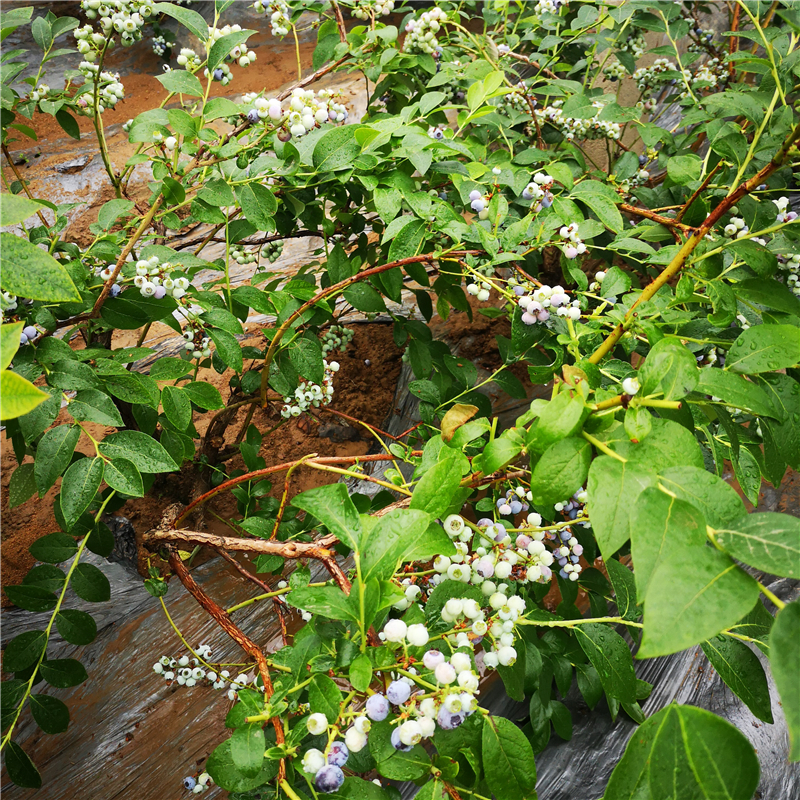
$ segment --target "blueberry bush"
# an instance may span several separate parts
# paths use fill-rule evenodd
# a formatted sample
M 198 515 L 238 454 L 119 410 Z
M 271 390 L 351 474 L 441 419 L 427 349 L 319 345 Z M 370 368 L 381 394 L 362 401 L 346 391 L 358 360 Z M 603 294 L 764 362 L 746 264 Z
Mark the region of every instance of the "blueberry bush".
M 81 19 L 15 7 L 0 16 L 2 38 L 28 24 L 39 53 L 5 49 L 2 58 L 2 148 L 13 171 L 8 146 L 35 136 L 30 120 L 47 114 L 78 139 L 77 116 L 89 117 L 115 198 L 102 205 L 85 248 L 65 238 L 69 208 L 35 196 L 17 172 L 2 195 L 2 417 L 18 464 L 8 487 L 12 507 L 61 483 L 55 510 L 60 529 L 30 546 L 38 565 L 5 595 L 38 620 L 5 647 L 1 742 L 9 778 L 34 789 L 42 778 L 15 736 L 18 719 L 28 711 L 46 734 L 65 731 L 70 709 L 49 691 L 92 680 L 79 660 L 48 657 L 53 632 L 77 646 L 91 643 L 97 628 L 89 613 L 63 607 L 71 592 L 86 601 L 109 600 L 109 580 L 82 556 L 109 553 L 114 543 L 103 516 L 150 492 L 159 474 L 183 470 L 207 488 L 188 507 L 171 507 L 144 544 L 170 566 L 151 570 L 144 587 L 168 607 L 170 582 L 179 581 L 246 654 L 233 672 L 204 645 L 154 664 L 154 680 L 219 690 L 230 706 L 220 744 L 184 788 L 198 795 L 215 783 L 236 798 L 398 798 L 393 782 L 415 781 L 421 800 L 535 798 L 536 757 L 553 735 L 571 737 L 570 712 L 561 701 L 575 681 L 588 706 L 641 724 L 611 776 L 604 798 L 751 798 L 759 781 L 759 759 L 742 732 L 709 711 L 674 704 L 645 716 L 650 685 L 636 677 L 635 662 L 701 646 L 714 669 L 759 721 L 774 723 L 765 665 L 777 686 L 792 748 L 780 757 L 800 760 L 800 602 L 785 603 L 763 583 L 764 574 L 800 579 L 800 520 L 787 514 L 753 511 L 763 479 L 777 487 L 800 460 L 800 227 L 792 202 L 799 158 L 800 11 L 793 3 L 513 0 L 404 5 L 385 0 L 256 0 L 272 36 L 296 38 L 300 18 L 316 25 L 317 45 L 296 86 L 279 94 L 210 95 L 213 85 L 243 82 L 257 55 L 229 0 L 218 0 L 210 21 L 186 3 L 81 0 Z M 286 420 L 336 406 L 337 358 L 353 334 L 341 317 L 351 311 L 387 315 L 413 377 L 421 424 L 397 438 L 376 430 L 379 453 L 266 464 L 258 449 Z M 103 113 L 125 97 L 125 83 L 106 64 L 109 51 L 147 36 L 163 63 L 163 97 L 124 126 L 135 153 L 119 164 L 107 146 Z M 283 628 L 283 647 L 270 652 L 194 580 L 188 554 L 202 546 L 216 552 L 261 589 L 248 604 L 271 602 Z M 496 339 L 502 362 L 487 381 L 434 337 L 428 322 L 454 314 L 507 319 Z M 225 491 L 238 502 L 229 537 L 189 529 L 195 510 Z M 516 399 L 538 384 L 547 393 L 504 430 L 482 388 L 489 383 Z M 530 714 L 513 721 L 480 706 L 481 689 L 493 673 Z M 316 257 L 289 278 L 271 271 L 286 239 L 316 236 Z M 334 71 L 363 76 L 367 111 L 356 120 L 349 100 L 317 82 Z M 186 339 L 180 357 L 159 357 L 145 370 L 147 332 L 158 321 Z M 218 445 L 239 410 L 259 406 L 280 412 L 278 426 L 261 432 L 247 419 L 234 447 Z M 302 467 L 349 479 L 290 497 L 291 475 Z M 50 63 L 76 50 L 82 59 L 60 88 L 44 83 Z M 260 346 L 241 346 L 242 323 L 256 313 L 265 319 Z M 137 203 L 128 190 L 134 170 L 147 170 L 150 197 Z M 197 378 L 202 367 L 227 378 L 225 392 Z M 119 347 L 117 331 L 135 332 L 139 346 Z M 251 555 L 257 575 L 234 560 L 235 552 Z M 18 79 L 32 59 L 41 64 L 35 77 Z M 197 240 L 179 236 L 190 225 L 204 226 Z M 286 476 L 283 492 L 270 493 L 275 475 Z M 91 441 L 92 455 L 75 450 L 81 436 Z M 247 471 L 228 466 L 240 454 Z

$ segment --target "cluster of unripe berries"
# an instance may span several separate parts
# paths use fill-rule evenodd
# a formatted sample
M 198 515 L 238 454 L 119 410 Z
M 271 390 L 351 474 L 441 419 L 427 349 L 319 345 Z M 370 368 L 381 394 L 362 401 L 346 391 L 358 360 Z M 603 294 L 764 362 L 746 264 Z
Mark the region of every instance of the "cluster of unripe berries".
M 36 89 L 29 94 L 29 99 L 37 104 L 40 100 L 46 100 L 51 90 L 48 84 L 40 83 L 42 84 L 37 85 Z
M 351 9 L 352 16 L 361 20 L 366 20 L 380 16 L 385 16 L 391 13 L 394 9 L 395 4 L 393 0 L 355 0 Z
M 535 115 L 540 124 L 549 123 L 556 127 L 568 141 L 603 138 L 615 141 L 622 136 L 622 128 L 620 123 L 598 119 L 604 105 L 600 101 L 594 101 L 591 105 L 597 109 L 595 116 L 590 118 L 576 118 L 565 115 L 562 109 L 563 101 L 557 100 L 550 105 L 542 109 L 535 109 Z
M 99 66 L 84 60 L 79 66 L 79 70 L 84 76 L 89 86 L 99 85 L 97 111 L 102 114 L 106 108 L 113 108 L 120 99 L 124 98 L 124 87 L 120 80 L 120 74 L 104 70 L 100 71 Z M 77 113 L 87 116 L 93 116 L 94 113 L 89 93 L 81 93 L 76 100 Z
M 290 10 L 288 4 L 283 0 L 257 0 L 254 4 L 255 10 L 270 16 L 271 28 L 272 35 L 278 37 L 282 37 L 287 35 L 291 29 Z
M 674 82 L 675 78 L 674 74 L 677 70 L 675 64 L 668 59 L 664 58 L 657 58 L 650 67 L 643 67 L 636 70 L 632 76 L 640 92 L 647 97 L 664 84 Z
M 192 776 L 188 776 L 183 779 L 183 787 L 194 794 L 199 794 L 208 789 L 213 782 L 209 773 L 203 771 L 196 779 Z
M 684 68 L 682 73 L 686 81 L 696 89 L 707 91 L 719 88 L 728 81 L 730 74 L 718 58 L 715 57 L 704 63 L 694 72 Z M 684 90 L 681 94 L 682 98 L 688 96 L 688 90 Z
M 519 297 L 517 303 L 523 312 L 521 318 L 522 322 L 527 325 L 533 325 L 539 323 L 547 323 L 554 308 L 557 315 L 567 317 L 573 320 L 580 319 L 581 313 L 578 300 L 571 300 L 566 290 L 559 286 L 551 287 L 547 285 L 538 286 L 531 294 Z
M 7 291 L 3 291 L 0 295 L 0 311 L 3 315 L 8 312 L 16 310 L 18 306 L 18 297 Z
M 242 245 L 235 245 L 231 247 L 230 256 L 233 261 L 240 265 L 247 265 L 257 261 L 257 255 L 252 252 L 246 251 Z
M 712 29 L 703 29 L 696 27 L 692 32 L 696 38 L 691 40 L 688 46 L 688 52 L 701 52 L 708 49 L 714 37 L 715 33 Z
M 245 104 L 252 104 L 252 108 L 247 112 L 248 120 L 253 123 L 261 120 L 270 119 L 274 121 L 278 121 L 282 119 L 284 114 L 280 101 L 276 98 L 269 99 L 252 93 L 248 93 L 243 95 L 242 99 Z
M 540 16 L 546 13 L 556 15 L 560 12 L 561 7 L 565 5 L 566 0 L 538 0 L 534 8 L 534 14 Z
M 539 172 L 533 176 L 533 180 L 526 186 L 522 193 L 522 199 L 534 203 L 533 210 L 537 212 L 552 205 L 553 197 L 551 190 L 554 181 L 553 177 L 545 173 Z
M 171 49 L 172 44 L 166 40 L 164 36 L 160 35 L 152 38 L 152 42 L 153 52 L 158 56 L 164 56 L 167 50 Z
M 610 81 L 615 82 L 624 78 L 626 71 L 623 65 L 618 60 L 614 59 L 607 64 L 603 70 L 604 74 Z
M 798 215 L 795 211 L 789 210 L 789 197 L 782 196 L 777 199 L 772 200 L 773 203 L 777 208 L 776 222 L 780 224 L 787 222 L 791 222 L 797 219 Z
M 524 81 L 520 80 L 514 90 L 509 92 L 501 97 L 497 107 L 498 113 L 508 116 L 513 112 L 520 114 L 529 113 L 530 108 L 525 98 L 529 88 L 525 85 Z
M 201 645 L 195 650 L 197 657 L 191 659 L 185 655 L 177 659 L 163 655 L 152 667 L 154 673 L 160 675 L 168 682 L 174 681 L 178 684 L 190 688 L 205 680 L 218 690 L 225 688 L 230 674 L 226 669 L 218 674 L 212 670 L 202 669 L 200 659 L 208 659 L 213 651 L 209 645 Z
M 725 235 L 729 237 L 741 238 L 745 236 L 749 233 L 749 229 L 742 217 L 732 216 L 728 224 L 724 228 Z
M 315 128 L 321 126 L 327 122 L 338 123 L 346 121 L 348 114 L 346 107 L 335 100 L 332 92 L 323 89 L 316 93 L 312 90 L 298 87 L 293 90 L 289 104 L 290 110 L 287 121 L 289 133 L 294 137 L 301 137 Z
M 225 60 L 230 63 L 236 63 L 241 67 L 245 68 L 257 59 L 254 51 L 248 50 L 247 44 L 242 44 L 234 46 L 227 55 Z M 242 27 L 237 24 L 232 25 L 226 25 L 221 28 L 218 28 L 209 26 L 209 32 L 208 45 L 210 47 L 220 39 L 233 33 L 238 33 L 242 31 Z
M 180 49 L 180 52 L 176 59 L 178 65 L 190 71 L 192 71 L 200 66 L 202 60 L 193 49 L 185 47 Z
M 345 351 L 354 336 L 354 330 L 343 326 L 334 325 L 324 331 L 321 337 L 322 351 L 323 357 L 335 350 Z
M 333 382 L 333 377 L 340 367 L 336 361 L 329 362 L 323 359 L 324 371 L 324 377 L 321 385 L 308 381 L 302 381 L 293 394 L 283 397 L 284 405 L 280 415 L 285 419 L 298 416 L 312 407 L 318 408 L 327 405 L 331 402 L 334 393 Z
M 205 327 L 198 314 L 190 310 L 184 310 L 187 321 L 187 325 L 182 334 L 183 337 L 186 342 L 184 346 L 185 358 L 191 359 L 192 358 L 196 359 L 207 358 L 211 356 L 211 341 L 209 337 L 205 335 Z
M 284 245 L 283 241 L 266 242 L 261 248 L 260 253 L 261 257 L 266 259 L 271 263 L 273 263 L 279 259 L 282 253 Z
M 800 296 L 800 254 L 792 254 L 785 257 L 778 256 L 779 267 L 785 274 L 786 286 L 796 295 Z
M 152 0 L 81 0 L 81 7 L 88 19 L 93 20 L 97 19 L 102 31 L 106 38 L 110 38 L 114 32 L 120 34 L 121 43 L 125 46 L 129 46 L 142 38 L 141 30 L 153 12 L 153 5 Z M 95 60 L 89 50 L 85 51 L 81 50 L 80 41 L 88 42 L 88 37 L 78 37 L 76 28 L 76 36 L 79 40 L 78 48 L 90 60 Z M 105 37 L 100 43 L 92 37 L 92 44 L 96 52 L 102 50 L 105 45 Z M 91 26 L 86 26 L 91 32 Z
M 624 52 L 629 52 L 635 60 L 639 58 L 644 54 L 646 48 L 646 43 L 643 32 L 639 28 L 630 33 L 624 44 L 619 49 Z
M 471 283 L 467 285 L 467 291 L 470 295 L 475 296 L 479 302 L 485 302 L 489 300 L 491 287 L 490 283 L 484 282 L 479 283 Z
M 571 260 L 586 252 L 586 246 L 579 235 L 579 223 L 573 222 L 566 226 L 562 226 L 559 230 L 559 235 L 564 242 L 562 248 L 565 257 Z
M 447 13 L 439 7 L 435 6 L 424 12 L 417 18 L 413 18 L 407 22 L 405 28 L 406 36 L 404 46 L 405 51 L 411 53 L 415 52 L 433 54 L 439 46 L 438 40 L 436 35 L 442 26 L 447 20 Z
M 158 256 L 153 256 L 148 259 L 142 259 L 136 262 L 136 275 L 133 282 L 143 296 L 158 299 L 169 296 L 179 299 L 185 295 L 190 283 L 189 279 L 183 276 L 173 278 L 172 274 L 179 268 L 169 262 L 161 262 Z M 101 277 L 106 281 L 113 273 L 113 267 L 109 267 L 100 273 Z

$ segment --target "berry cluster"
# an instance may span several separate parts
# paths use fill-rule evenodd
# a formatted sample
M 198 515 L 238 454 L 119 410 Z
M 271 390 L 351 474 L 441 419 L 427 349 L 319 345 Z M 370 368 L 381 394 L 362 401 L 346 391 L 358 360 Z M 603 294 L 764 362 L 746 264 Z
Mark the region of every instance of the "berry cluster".
M 571 260 L 586 252 L 586 246 L 579 236 L 579 225 L 575 221 L 566 226 L 562 226 L 559 230 L 559 234 L 564 241 L 562 251 L 567 259 Z
M 320 127 L 327 122 L 338 123 L 346 121 L 348 114 L 346 107 L 335 100 L 335 96 L 332 92 L 323 89 L 316 93 L 312 90 L 298 87 L 293 90 L 290 102 L 290 110 L 286 123 L 290 134 L 294 137 L 301 137 L 316 127 Z
M 610 81 L 615 82 L 625 77 L 626 71 L 622 64 L 615 59 L 607 64 L 603 70 L 604 74 Z
M 634 72 L 633 77 L 639 91 L 646 97 L 648 97 L 666 83 L 670 83 L 675 81 L 677 69 L 674 63 L 665 58 L 657 58 L 650 67 L 643 67 L 638 69 Z
M 200 794 L 210 787 L 208 786 L 213 782 L 209 773 L 203 772 L 196 778 L 189 776 L 183 779 L 183 785 L 186 790 L 190 791 L 194 794 Z
M 124 88 L 121 82 L 119 73 L 113 73 L 106 70 L 100 71 L 99 66 L 84 60 L 79 66 L 79 70 L 86 79 L 85 87 L 87 91 L 82 91 L 76 102 L 78 113 L 87 116 L 94 116 L 94 111 L 88 98 L 94 93 L 94 87 L 98 85 L 98 104 L 97 109 L 99 113 L 103 113 L 105 109 L 115 107 L 118 101 L 124 97 Z
M 26 325 L 23 329 L 20 335 L 20 345 L 26 345 L 30 341 L 34 339 L 38 336 L 39 332 L 35 326 L 31 325 Z
M 447 20 L 447 15 L 445 11 L 435 5 L 434 7 L 422 13 L 419 17 L 410 19 L 405 27 L 406 36 L 404 46 L 405 51 L 411 53 L 415 52 L 433 54 L 439 46 L 438 40 L 436 36 L 441 27 Z
M 540 16 L 545 13 L 557 15 L 566 2 L 566 0 L 538 0 L 534 8 L 534 14 Z
M 4 290 L 0 295 L 0 315 L 4 315 L 9 312 L 17 309 L 18 305 L 18 297 Z
M 800 296 L 800 254 L 793 254 L 788 256 L 778 256 L 778 261 L 780 270 L 785 273 L 786 284 L 794 294 Z
M 335 350 L 345 351 L 354 336 L 354 330 L 343 326 L 333 325 L 324 332 L 321 337 L 323 358 Z
M 271 28 L 272 35 L 276 37 L 282 37 L 288 34 L 292 26 L 290 17 L 291 11 L 285 0 L 257 0 L 254 4 L 254 9 L 265 14 L 270 16 Z
M 148 19 L 153 13 L 153 0 L 81 0 L 81 7 L 89 21 L 97 19 L 104 35 L 99 42 L 93 35 L 92 45 L 97 53 L 104 48 L 106 38 L 110 38 L 114 32 L 120 34 L 122 46 L 130 46 L 142 38 L 142 29 Z M 97 56 L 90 58 L 91 53 L 87 50 L 84 54 L 87 60 L 94 61 Z M 87 42 L 87 37 L 78 37 L 76 28 L 75 36 L 80 40 Z M 82 52 L 81 48 L 79 42 L 78 49 Z M 87 24 L 86 28 L 92 29 Z
M 797 219 L 798 215 L 795 211 L 787 210 L 789 206 L 789 198 L 782 195 L 779 199 L 771 201 L 777 208 L 778 212 L 776 218 L 776 222 L 779 223 L 791 222 Z
M 521 513 L 528 511 L 529 504 L 532 500 L 532 495 L 530 491 L 526 491 L 525 487 L 520 485 L 516 487 L 507 489 L 504 497 L 497 498 L 496 505 L 499 514 L 503 516 L 511 515 L 515 516 Z
M 211 342 L 210 337 L 205 335 L 205 327 L 198 314 L 190 310 L 185 310 L 184 313 L 187 321 L 187 325 L 182 334 L 186 342 L 184 348 L 187 358 L 201 359 L 210 357 L 211 353 L 210 346 Z
M 271 263 L 273 263 L 279 259 L 282 253 L 284 245 L 283 241 L 272 241 L 264 244 L 260 251 L 261 258 L 266 258 Z
M 551 206 L 553 201 L 552 186 L 554 181 L 553 177 L 545 173 L 539 172 L 533 176 L 533 180 L 526 187 L 522 193 L 522 199 L 533 203 L 533 209 L 536 213 L 543 208 L 547 208 Z
M 568 317 L 573 320 L 580 319 L 581 313 L 578 300 L 571 300 L 567 292 L 560 286 L 551 287 L 546 285 L 542 285 L 534 290 L 532 294 L 521 296 L 517 302 L 523 313 L 521 318 L 523 323 L 527 325 L 533 325 L 539 323 L 547 323 L 550 319 L 552 309 L 556 309 L 557 315 Z
M 535 115 L 540 124 L 549 123 L 558 129 L 569 142 L 575 139 L 598 139 L 602 138 L 616 141 L 622 136 L 622 128 L 620 123 L 598 119 L 605 105 L 599 101 L 593 101 L 592 106 L 598 110 L 593 117 L 581 118 L 576 118 L 565 115 L 562 109 L 563 101 L 557 100 L 550 105 L 542 109 L 535 109 Z
M 478 301 L 483 302 L 487 302 L 490 296 L 491 285 L 486 282 L 479 283 L 471 283 L 467 285 L 467 291 L 470 295 L 475 296 Z
M 690 40 L 688 47 L 688 52 L 700 52 L 707 51 L 710 47 L 715 35 L 714 29 L 703 29 L 696 27 L 692 32 L 696 38 Z
M 639 58 L 644 54 L 646 48 L 646 42 L 643 31 L 636 29 L 628 35 L 624 44 L 619 49 L 623 52 L 629 52 L 635 60 Z
M 244 104 L 248 105 L 252 103 L 252 107 L 248 112 L 248 117 L 249 121 L 254 123 L 268 118 L 274 121 L 282 120 L 284 114 L 280 101 L 275 98 L 268 99 L 253 93 L 246 93 L 242 99 Z
M 514 88 L 500 98 L 497 108 L 498 113 L 510 117 L 511 113 L 524 114 L 529 113 L 530 108 L 526 99 L 528 92 L 528 88 L 521 79 Z M 534 104 L 537 101 L 533 100 Z
M 728 224 L 725 226 L 724 231 L 725 235 L 729 237 L 741 238 L 745 236 L 749 233 L 749 229 L 742 217 L 732 216 Z
M 164 36 L 161 35 L 153 37 L 152 42 L 153 52 L 158 56 L 163 57 L 167 51 L 171 49 L 172 43 L 167 41 Z
M 373 19 L 379 16 L 386 16 L 393 11 L 395 5 L 394 0 L 353 0 L 351 10 L 352 16 L 358 19 L 363 20 Z
M 248 49 L 247 45 L 243 43 L 233 47 L 225 58 L 225 62 L 214 69 L 212 77 L 215 81 L 220 82 L 224 86 L 231 82 L 233 76 L 229 64 L 236 63 L 244 69 L 257 59 L 254 51 Z M 226 35 L 239 32 L 243 29 L 239 24 L 226 25 L 221 28 L 209 27 L 209 47 Z M 203 74 L 208 77 L 210 71 L 205 67 Z
M 247 265 L 257 261 L 257 256 L 255 253 L 246 251 L 242 245 L 235 245 L 231 247 L 230 256 L 233 261 L 240 265 Z
M 136 262 L 136 275 L 133 282 L 143 296 L 158 299 L 169 296 L 179 299 L 185 295 L 190 283 L 189 279 L 184 276 L 172 277 L 180 268 L 168 262 L 161 262 L 157 256 L 153 256 L 148 259 L 142 259 Z M 113 272 L 113 268 L 109 267 L 100 273 L 101 278 L 108 280 Z
M 47 99 L 51 91 L 49 85 L 42 83 L 37 85 L 36 89 L 29 94 L 29 99 L 35 103 L 37 103 L 41 100 Z
M 312 407 L 318 408 L 327 405 L 331 402 L 334 393 L 333 382 L 333 377 L 340 367 L 336 361 L 329 362 L 323 360 L 324 370 L 324 377 L 321 385 L 308 381 L 302 381 L 294 392 L 294 396 L 289 395 L 283 398 L 285 404 L 280 414 L 284 418 L 295 417 Z
M 470 192 L 469 197 L 471 207 L 474 212 L 478 214 L 478 218 L 482 220 L 487 219 L 489 215 L 488 206 L 489 198 L 485 197 L 483 193 L 479 190 L 475 189 Z

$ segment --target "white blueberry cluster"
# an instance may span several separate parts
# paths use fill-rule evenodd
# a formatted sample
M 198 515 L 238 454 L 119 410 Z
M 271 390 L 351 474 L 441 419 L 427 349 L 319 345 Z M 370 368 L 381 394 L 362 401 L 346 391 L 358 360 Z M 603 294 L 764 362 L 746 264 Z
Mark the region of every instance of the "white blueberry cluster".
M 361 20 L 367 20 L 390 14 L 394 9 L 395 4 L 393 0 L 353 0 L 351 11 L 352 16 Z
M 785 280 L 788 287 L 794 294 L 800 296 L 800 253 L 784 257 L 780 256 L 778 258 L 779 269 L 785 274 Z
M 169 262 L 161 262 L 158 256 L 153 256 L 148 259 L 141 259 L 136 262 L 134 284 L 139 290 L 142 296 L 158 299 L 169 296 L 179 299 L 185 295 L 190 283 L 189 279 L 184 276 L 174 277 L 171 276 L 181 268 Z M 100 273 L 101 278 L 108 280 L 113 273 L 113 267 L 110 266 Z
M 178 684 L 190 688 L 205 680 L 217 690 L 225 688 L 230 674 L 226 669 L 217 674 L 214 670 L 205 670 L 201 665 L 201 659 L 206 660 L 210 657 L 212 650 L 209 645 L 199 645 L 195 651 L 197 657 L 182 656 L 177 659 L 162 655 L 152 668 L 155 673 L 162 676 L 169 683 L 174 682 Z
M 684 69 L 682 73 L 686 81 L 694 87 L 695 89 L 709 91 L 718 89 L 728 82 L 730 74 L 723 63 L 716 57 L 705 62 L 695 71 Z M 688 96 L 688 92 L 685 88 L 681 95 L 682 98 Z
M 268 99 L 256 93 L 246 93 L 242 98 L 243 104 L 252 106 L 247 112 L 249 121 L 254 123 L 260 120 L 270 119 L 274 121 L 278 121 L 282 119 L 284 115 L 280 100 L 276 98 Z
M 273 263 L 279 259 L 282 253 L 284 245 L 283 241 L 274 241 L 270 242 L 266 242 L 262 247 L 260 251 L 261 257 L 266 259 L 271 263 Z
M 554 178 L 547 173 L 539 172 L 533 175 L 533 179 L 525 188 L 522 193 L 522 199 L 533 203 L 533 211 L 538 212 L 543 208 L 547 208 L 551 206 L 553 201 L 552 189 Z
M 559 230 L 559 236 L 563 239 L 562 251 L 567 259 L 571 260 L 586 252 L 586 246 L 579 236 L 579 225 L 575 221 L 566 226 L 562 226 Z
M 171 48 L 171 43 L 166 40 L 164 36 L 160 35 L 152 38 L 152 44 L 153 52 L 158 56 L 164 56 L 167 50 Z
M 199 794 L 207 790 L 213 782 L 212 778 L 208 772 L 202 772 L 198 777 L 188 776 L 183 779 L 183 787 L 194 794 Z
M 795 212 L 789 209 L 789 198 L 785 196 L 782 196 L 777 199 L 772 200 L 773 203 L 777 208 L 776 222 L 780 224 L 787 222 L 792 222 L 798 218 L 798 214 Z
M 636 84 L 639 91 L 646 97 L 650 95 L 664 84 L 675 80 L 675 76 L 668 73 L 674 73 L 678 70 L 673 62 L 666 58 L 657 58 L 650 67 L 642 67 L 636 70 L 632 76 Z
M 321 337 L 322 351 L 323 357 L 336 350 L 344 351 L 347 347 L 353 338 L 355 333 L 353 329 L 342 326 L 334 325 L 324 331 Z
M 254 9 L 265 14 L 270 16 L 271 28 L 272 35 L 276 37 L 282 37 L 287 35 L 292 28 L 290 16 L 292 12 L 285 0 L 257 0 L 254 4 Z
M 436 35 L 447 20 L 447 13 L 439 7 L 435 6 L 424 12 L 417 18 L 413 18 L 407 22 L 405 28 L 406 36 L 404 46 L 405 51 L 411 53 L 415 52 L 433 54 L 440 45 Z
M 485 302 L 489 300 L 491 287 L 492 286 L 488 283 L 484 281 L 479 283 L 471 283 L 467 285 L 467 291 L 470 295 L 475 296 L 479 302 Z
M 610 81 L 615 82 L 625 77 L 626 71 L 623 65 L 618 60 L 614 59 L 605 66 L 603 70 L 604 74 Z
M 0 295 L 0 313 L 4 315 L 9 312 L 16 310 L 18 306 L 18 297 L 7 291 L 3 291 Z
M 741 238 L 745 236 L 749 233 L 749 229 L 742 217 L 732 216 L 728 224 L 724 228 L 724 232 L 726 236 L 736 238 Z
M 182 47 L 176 59 L 178 65 L 190 71 L 193 71 L 201 65 L 202 60 L 194 50 L 187 47 Z
M 50 86 L 44 83 L 39 83 L 36 87 L 29 95 L 29 99 L 35 103 L 37 103 L 42 100 L 46 100 L 51 92 Z
M 545 13 L 557 15 L 566 2 L 566 0 L 538 0 L 534 8 L 534 14 L 540 16 Z
M 348 114 L 347 108 L 335 99 L 336 95 L 328 90 L 321 90 L 315 94 L 314 90 L 297 87 L 293 90 L 289 104 L 290 110 L 286 122 L 289 131 L 293 137 L 301 137 L 310 131 L 328 122 L 333 123 L 340 123 L 346 121 Z
M 324 375 L 322 385 L 317 384 L 310 381 L 301 381 L 294 394 L 283 398 L 284 406 L 281 412 L 281 416 L 286 419 L 297 416 L 312 407 L 318 408 L 327 405 L 331 402 L 334 393 L 333 382 L 333 376 L 340 370 L 340 365 L 336 361 L 328 362 L 323 359 Z
M 124 98 L 124 87 L 120 80 L 120 75 L 106 70 L 100 71 L 99 66 L 87 61 L 82 61 L 79 66 L 79 70 L 86 79 L 86 84 L 89 88 L 89 92 L 82 92 L 76 100 L 77 112 L 85 116 L 94 116 L 91 97 L 94 91 L 94 86 L 98 85 L 98 112 L 103 113 L 105 109 L 115 107 L 119 100 Z
M 257 255 L 252 252 L 246 251 L 242 245 L 232 245 L 230 252 L 230 256 L 233 261 L 240 265 L 247 265 L 257 261 Z
M 628 36 L 624 44 L 619 49 L 624 52 L 629 52 L 635 60 L 639 58 L 644 54 L 646 48 L 646 43 L 643 31 L 639 29 L 634 29 Z
M 550 319 L 551 314 L 554 308 L 558 316 L 563 316 L 575 320 L 580 319 L 581 313 L 578 300 L 571 300 L 566 290 L 559 286 L 551 287 L 547 285 L 542 285 L 534 290 L 532 294 L 520 296 L 517 302 L 523 312 L 521 318 L 522 322 L 527 325 L 533 325 L 539 323 L 547 323 Z
M 615 141 L 622 136 L 622 128 L 620 123 L 598 119 L 604 105 L 601 101 L 593 101 L 592 106 L 597 109 L 594 117 L 576 118 L 564 114 L 562 109 L 563 101 L 555 100 L 552 104 L 544 108 L 535 110 L 535 114 L 540 124 L 549 123 L 558 129 L 569 142 L 575 139 L 592 139 L 603 138 Z
M 595 280 L 591 282 L 588 287 L 589 291 L 593 292 L 597 292 L 601 287 L 601 285 L 606 276 L 606 271 L 598 271 L 595 275 Z
M 142 29 L 153 12 L 153 0 L 81 0 L 81 7 L 88 19 L 93 20 L 97 19 L 102 32 L 105 36 L 102 41 L 92 40 L 96 50 L 102 50 L 105 45 L 105 38 L 110 38 L 114 32 L 119 33 L 122 46 L 130 46 L 142 38 Z M 88 50 L 84 55 L 89 58 Z
M 508 117 L 513 112 L 520 114 L 529 113 L 530 107 L 525 99 L 529 89 L 521 79 L 513 89 L 505 94 L 498 100 L 497 112 Z

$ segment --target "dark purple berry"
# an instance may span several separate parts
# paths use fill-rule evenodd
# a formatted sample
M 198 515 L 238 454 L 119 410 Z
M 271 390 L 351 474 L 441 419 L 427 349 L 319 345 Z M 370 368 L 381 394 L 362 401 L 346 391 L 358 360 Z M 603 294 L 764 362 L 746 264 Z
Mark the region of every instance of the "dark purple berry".
M 196 778 L 189 776 L 183 779 L 183 785 L 186 790 L 191 791 L 195 788 L 196 784 Z
M 437 716 L 437 721 L 440 727 L 444 730 L 452 730 L 458 727 L 464 722 L 466 715 L 462 713 L 455 713 L 448 711 L 443 705 Z
M 328 764 L 318 771 L 315 780 L 316 789 L 324 793 L 333 793 L 339 790 L 343 784 L 345 776 L 341 769 L 336 765 Z

